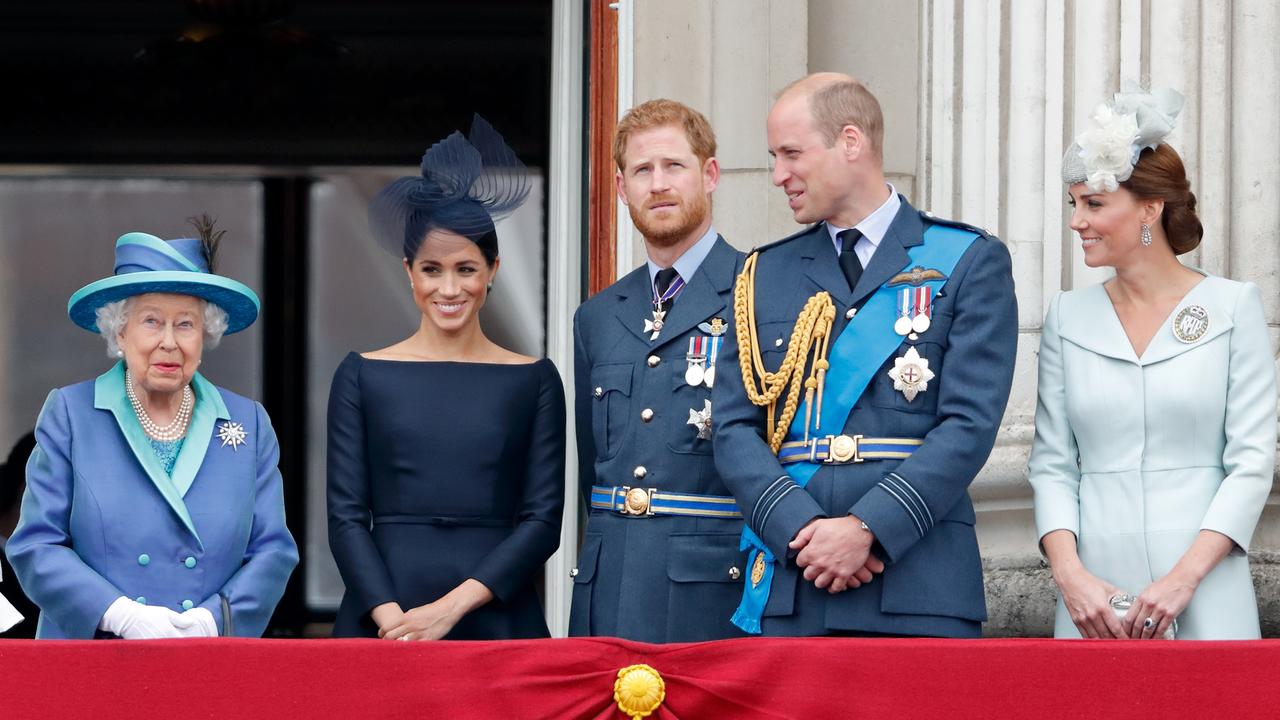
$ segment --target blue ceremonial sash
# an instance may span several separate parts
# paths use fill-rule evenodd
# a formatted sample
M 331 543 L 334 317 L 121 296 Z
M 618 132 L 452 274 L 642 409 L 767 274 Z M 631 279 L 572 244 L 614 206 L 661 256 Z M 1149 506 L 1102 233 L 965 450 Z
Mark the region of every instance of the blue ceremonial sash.
M 816 427 L 841 432 L 856 402 L 885 361 L 901 346 L 903 339 L 892 329 L 897 316 L 896 289 L 882 285 L 867 301 L 836 339 L 829 352 L 830 367 L 826 375 L 822 410 Z M 732 622 L 747 633 L 761 633 L 761 619 L 770 594 L 777 559 L 748 525 L 744 525 L 739 550 L 750 550 L 747 565 L 749 572 L 745 582 L 742 601 L 732 617 Z M 938 270 L 945 277 L 920 282 L 932 288 L 936 298 L 938 288 L 945 284 L 962 255 L 979 236 L 972 231 L 935 223 L 925 231 L 922 243 L 908 250 L 909 259 L 904 271 L 918 266 Z M 822 464 L 805 461 L 789 465 L 788 475 L 803 489 Z M 786 441 L 804 440 L 805 411 L 802 405 L 790 425 Z M 759 584 L 751 582 L 759 557 L 763 557 L 764 572 Z

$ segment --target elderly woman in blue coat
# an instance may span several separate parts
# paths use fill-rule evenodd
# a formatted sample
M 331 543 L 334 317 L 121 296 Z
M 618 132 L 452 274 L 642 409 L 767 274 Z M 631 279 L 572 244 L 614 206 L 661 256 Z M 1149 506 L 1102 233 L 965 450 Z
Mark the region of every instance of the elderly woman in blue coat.
M 276 437 L 262 405 L 211 384 L 197 372 L 204 349 L 215 347 L 223 334 L 240 331 L 255 321 L 260 303 L 254 293 L 240 282 L 211 273 L 219 235 L 206 218 L 197 223 L 201 238 L 166 241 L 137 231 L 118 238 L 114 275 L 87 285 L 70 297 L 68 315 L 81 328 L 102 333 L 115 364 L 98 378 L 51 391 L 36 423 L 37 445 L 29 461 L 20 522 L 5 549 L 25 590 L 41 609 L 37 638 L 261 636 L 299 557 L 285 522 Z

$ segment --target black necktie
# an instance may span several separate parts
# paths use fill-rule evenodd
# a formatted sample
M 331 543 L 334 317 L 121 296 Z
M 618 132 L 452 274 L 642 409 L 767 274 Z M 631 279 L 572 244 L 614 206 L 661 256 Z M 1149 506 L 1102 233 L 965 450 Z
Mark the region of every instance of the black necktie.
M 837 237 L 841 243 L 841 251 L 839 257 L 839 264 L 851 291 L 855 288 L 864 268 L 854 250 L 856 244 L 863 234 L 855 228 L 838 232 Z
M 679 275 L 674 267 L 669 268 L 661 269 L 656 273 L 655 280 L 656 297 L 661 301 L 658 304 L 661 310 L 668 310 L 674 300 L 674 296 L 667 298 L 662 298 Z

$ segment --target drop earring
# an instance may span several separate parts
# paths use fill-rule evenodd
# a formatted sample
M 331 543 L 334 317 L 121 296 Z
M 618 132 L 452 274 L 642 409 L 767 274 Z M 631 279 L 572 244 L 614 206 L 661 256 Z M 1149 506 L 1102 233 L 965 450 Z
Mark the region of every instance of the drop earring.
M 1150 246 L 1152 243 L 1152 239 L 1149 225 L 1144 223 L 1141 227 L 1141 236 L 1140 241 L 1143 246 Z

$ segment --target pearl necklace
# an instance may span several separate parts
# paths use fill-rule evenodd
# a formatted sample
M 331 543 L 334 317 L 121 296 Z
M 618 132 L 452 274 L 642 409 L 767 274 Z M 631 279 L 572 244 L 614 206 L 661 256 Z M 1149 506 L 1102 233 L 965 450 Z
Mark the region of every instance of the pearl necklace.
M 170 424 L 162 427 L 157 425 L 150 417 L 143 406 L 135 391 L 131 375 L 126 369 L 126 380 L 125 387 L 126 395 L 132 406 L 135 414 L 147 435 L 159 441 L 174 441 L 184 436 L 186 432 L 194 402 L 194 397 L 189 384 L 183 387 L 182 399 L 176 415 Z

